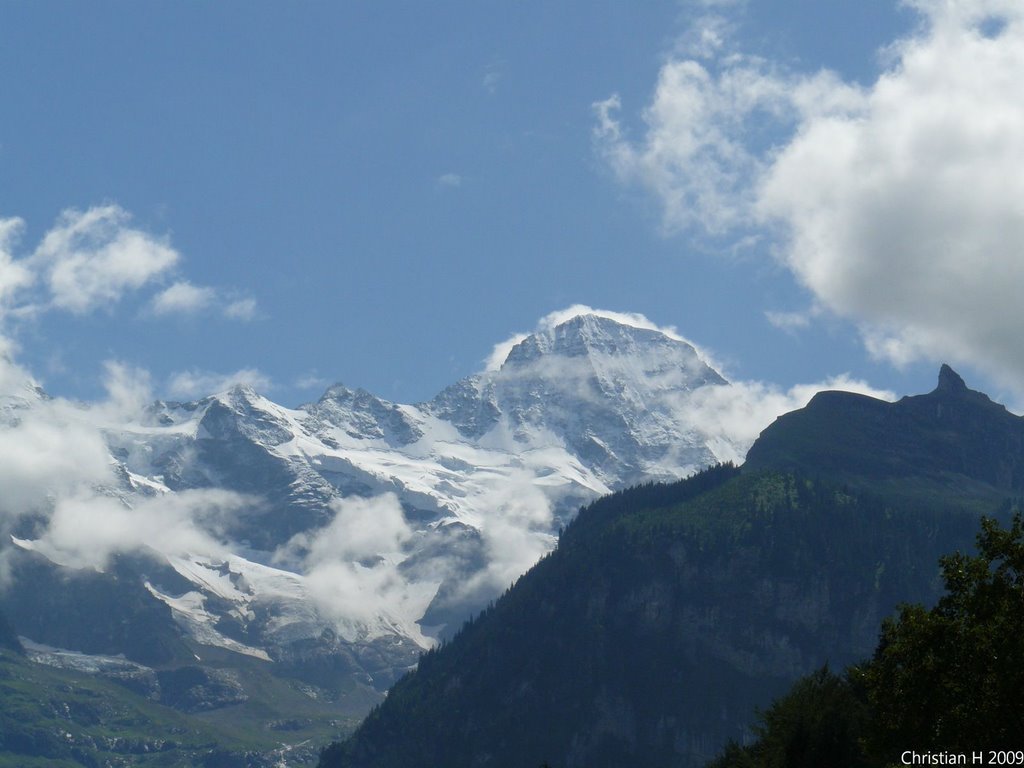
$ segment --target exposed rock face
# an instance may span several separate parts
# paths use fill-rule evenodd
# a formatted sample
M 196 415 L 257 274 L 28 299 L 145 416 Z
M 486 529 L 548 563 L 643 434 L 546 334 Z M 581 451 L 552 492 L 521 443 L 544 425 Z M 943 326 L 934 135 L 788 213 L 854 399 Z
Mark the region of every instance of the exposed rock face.
M 229 671 L 212 669 L 195 666 L 185 666 L 157 673 L 160 687 L 159 701 L 180 710 L 192 713 L 212 710 L 235 704 L 240 704 L 248 699 L 236 676 Z
M 949 365 L 944 363 L 940 368 L 936 392 L 957 393 L 962 393 L 968 390 L 965 381 Z

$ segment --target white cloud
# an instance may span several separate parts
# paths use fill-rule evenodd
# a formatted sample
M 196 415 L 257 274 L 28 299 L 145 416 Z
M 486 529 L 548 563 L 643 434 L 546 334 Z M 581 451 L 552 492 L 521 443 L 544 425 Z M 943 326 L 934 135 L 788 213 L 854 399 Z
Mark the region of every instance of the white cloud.
M 504 589 L 553 547 L 551 505 L 538 486 L 532 473 L 522 470 L 512 473 L 504 483 L 486 489 L 481 500 L 491 511 L 481 532 L 487 565 L 469 574 L 449 556 L 433 556 L 428 563 L 406 572 L 400 567 L 418 537 L 405 518 L 398 498 L 393 492 L 370 498 L 348 498 L 331 502 L 336 516 L 325 528 L 298 534 L 274 554 L 274 562 L 302 573 L 309 593 L 323 614 L 337 621 L 342 632 L 354 622 L 372 626 L 384 623 L 399 624 L 425 648 L 431 644 L 415 621 L 423 614 L 445 579 L 454 582 L 455 594 L 449 598 L 474 605 Z
M 289 552 L 300 552 L 303 563 L 308 568 L 339 559 L 350 561 L 372 559 L 387 553 L 399 553 L 406 542 L 413 536 L 413 532 L 406 522 L 398 498 L 392 492 L 373 498 L 350 498 L 333 501 L 331 506 L 335 514 L 331 524 L 315 532 L 298 534 L 286 545 Z
M 152 311 L 157 315 L 180 314 L 195 314 L 208 308 L 216 299 L 216 291 L 209 287 L 196 286 L 187 281 L 179 281 L 155 296 L 152 302 Z
M 700 226 L 716 236 L 745 223 L 754 200 L 749 181 L 760 173 L 763 161 L 746 145 L 753 126 L 767 116 L 775 118 L 786 103 L 789 84 L 775 76 L 764 61 L 742 57 L 718 73 L 695 59 L 673 60 L 662 68 L 652 103 L 643 112 L 647 130 L 641 145 L 629 141 L 617 116 L 622 104 L 617 95 L 594 105 L 598 120 L 595 132 L 598 149 L 620 179 L 627 183 L 637 183 L 654 192 L 662 200 L 666 230 L 675 231 Z
M 482 81 L 483 86 L 488 93 L 492 95 L 496 93 L 500 82 L 503 77 L 503 72 L 505 64 L 503 60 L 498 59 L 490 63 L 485 69 Z
M 495 594 L 509 587 L 513 581 L 535 564 L 541 557 L 552 549 L 554 541 L 550 533 L 553 517 L 549 500 L 537 485 L 536 475 L 526 470 L 512 471 L 504 482 L 487 489 L 483 496 L 485 507 L 490 510 L 481 532 L 488 558 L 487 567 L 462 584 L 464 595 Z
M 692 14 L 693 19 L 688 28 L 676 43 L 675 50 L 676 55 L 706 59 L 711 59 L 726 47 L 734 31 L 734 24 L 729 16 L 723 15 L 722 11 L 746 4 L 735 0 L 697 0 L 690 3 L 695 9 L 686 9 Z
M 4 312 L 8 307 L 17 293 L 31 284 L 35 281 L 35 277 L 31 270 L 21 261 L 15 259 L 12 252 L 14 244 L 18 241 L 24 228 L 24 221 L 19 218 L 0 219 L 0 313 Z
M 211 551 L 223 530 L 223 517 L 251 502 L 235 494 L 215 490 L 161 497 L 136 497 L 125 489 L 103 432 L 141 419 L 153 396 L 149 373 L 114 360 L 105 364 L 106 399 L 88 404 L 41 396 L 31 375 L 13 361 L 17 346 L 6 336 L 0 335 L 0 575 L 6 559 L 2 552 L 26 515 L 32 516 L 34 529 L 41 531 L 35 548 L 62 563 L 101 567 L 113 553 L 150 548 L 166 554 Z M 66 210 L 29 257 L 15 258 L 14 249 L 25 224 L 19 219 L 0 219 L 0 314 L 4 320 L 23 318 L 38 311 L 58 309 L 78 314 L 111 305 L 128 292 L 149 286 L 172 271 L 180 257 L 165 241 L 129 226 L 129 215 L 116 205 L 108 205 L 83 211 Z M 180 281 L 158 295 L 152 305 L 155 313 L 197 311 L 215 299 L 215 291 Z M 224 377 L 178 375 L 177 388 L 242 381 L 260 386 L 269 384 L 257 371 L 246 370 Z
M 765 311 L 765 316 L 771 325 L 786 331 L 793 331 L 809 327 L 813 316 L 813 312 L 809 311 L 788 312 L 778 311 Z
M 104 365 L 105 372 L 104 385 L 107 395 L 106 401 L 90 406 L 90 410 L 101 415 L 105 422 L 117 422 L 126 423 L 138 418 L 145 408 L 153 402 L 152 379 L 148 371 L 117 361 L 106 361 Z
M 197 370 L 182 371 L 174 374 L 168 383 L 168 390 L 171 396 L 178 398 L 186 398 L 202 396 L 227 390 L 237 385 L 249 386 L 258 391 L 265 392 L 272 388 L 272 383 L 268 377 L 256 369 L 246 368 L 227 374 Z
M 562 310 L 557 310 L 541 318 L 537 327 L 538 332 L 550 330 L 580 315 L 592 315 L 612 320 L 619 323 L 637 328 L 657 331 L 676 340 L 689 342 L 679 334 L 676 328 L 672 326 L 660 326 L 654 323 L 640 313 L 621 312 L 595 308 L 582 304 L 576 304 Z
M 294 386 L 300 389 L 306 390 L 315 389 L 323 389 L 329 384 L 328 380 L 318 375 L 316 371 L 312 371 L 294 380 Z
M 41 270 L 54 307 L 81 314 L 117 301 L 127 291 L 137 289 L 166 273 L 179 261 L 179 254 L 162 239 L 128 226 L 130 215 L 116 204 L 91 208 L 83 212 L 71 209 L 64 211 L 53 229 L 46 234 L 31 258 L 32 264 Z
M 226 305 L 223 311 L 224 316 L 228 318 L 243 321 L 250 321 L 254 319 L 257 311 L 257 303 L 255 299 L 251 298 L 244 298 L 233 301 Z
M 931 23 L 925 32 L 898 45 L 898 65 L 883 75 L 858 107 L 828 116 L 807 114 L 800 133 L 781 151 L 761 183 L 758 212 L 764 219 L 781 222 L 787 235 L 785 261 L 809 290 L 832 310 L 862 321 L 869 350 L 898 364 L 918 359 L 948 358 L 977 365 L 1009 383 L 1024 374 L 1024 358 L 1017 330 L 1024 320 L 1024 259 L 1020 248 L 1024 240 L 1024 105 L 1019 98 L 1019 84 L 1024 74 L 1024 7 L 997 3 L 919 3 Z M 1007 24 L 997 38 L 983 37 L 977 26 L 988 12 L 1005 12 Z
M 54 500 L 100 484 L 113 482 L 112 460 L 99 431 L 83 422 L 80 416 L 61 401 L 40 403 L 20 414 L 17 423 L 0 426 L 0 486 L 3 490 L 3 498 L 0 502 L 0 533 L 6 533 L 12 520 L 31 513 L 45 513 Z
M 288 564 L 303 573 L 309 594 L 323 613 L 340 624 L 342 631 L 353 623 L 373 626 L 384 622 L 392 626 L 397 623 L 424 647 L 431 645 L 414 622 L 424 613 L 440 582 L 413 582 L 404 576 L 398 566 L 405 559 L 404 549 L 415 535 L 405 518 L 396 494 L 387 493 L 378 497 L 341 499 L 331 503 L 335 518 L 323 529 L 297 534 L 274 555 L 275 562 Z
M 505 340 L 494 345 L 491 353 L 485 362 L 485 370 L 490 371 L 494 371 L 499 370 L 514 347 L 526 339 L 529 334 L 523 333 L 516 333 Z
M 0 357 L 0 489 L 0 583 L 4 580 L 5 551 L 22 518 L 31 515 L 36 533 L 31 546 L 55 562 L 76 567 L 103 568 L 114 553 L 149 551 L 167 555 L 223 553 L 221 542 L 228 518 L 255 502 L 235 493 L 213 489 L 145 497 L 126 492 L 104 435 L 104 428 L 121 426 L 138 417 L 151 400 L 150 377 L 146 372 L 115 362 L 106 363 L 106 400 L 90 404 L 73 403 L 60 398 L 32 397 L 32 379 L 4 355 Z
M 441 175 L 438 177 L 437 182 L 438 186 L 442 187 L 457 188 L 461 186 L 463 182 L 463 178 L 461 175 L 450 172 Z
M 713 62 L 676 58 L 664 65 L 653 100 L 644 113 L 645 134 L 630 140 L 617 117 L 618 98 L 596 104 L 598 147 L 621 179 L 649 190 L 662 202 L 666 229 L 737 235 L 756 230 L 776 236 L 776 254 L 821 307 L 857 322 L 870 352 L 898 364 L 926 358 L 973 364 L 1020 391 L 1024 365 L 1018 330 L 1024 323 L 1024 257 L 1024 172 L 1024 103 L 1019 96 L 1024 73 L 1024 5 L 1006 0 L 913 0 L 922 22 L 912 34 L 887 48 L 887 67 L 873 84 L 862 88 L 826 71 L 799 75 L 722 48 Z
M 47 310 L 61 310 L 80 315 L 99 310 L 109 310 L 127 293 L 148 288 L 174 274 L 182 257 L 166 240 L 130 226 L 131 215 L 117 205 L 95 206 L 83 212 L 72 209 L 64 211 L 31 254 L 20 258 L 14 253 L 25 224 L 20 218 L 0 219 L 0 318 L 7 320 L 29 320 Z M 149 311 L 155 316 L 196 314 L 217 307 L 225 318 L 246 321 L 254 319 L 257 312 L 256 300 L 249 297 L 233 298 L 229 293 L 180 278 L 149 298 Z
M 0 402 L 27 396 L 36 387 L 36 382 L 28 371 L 19 366 L 14 360 L 16 345 L 9 339 L 0 334 Z
M 238 512 L 250 502 L 245 496 L 223 490 L 203 489 L 184 491 L 128 501 L 93 491 L 82 491 L 58 498 L 44 534 L 33 542 L 33 548 L 54 562 L 73 567 L 105 568 L 111 556 L 121 553 L 150 551 L 167 556 L 199 555 L 213 556 L 226 554 L 226 549 L 208 530 L 217 527 L 217 521 Z

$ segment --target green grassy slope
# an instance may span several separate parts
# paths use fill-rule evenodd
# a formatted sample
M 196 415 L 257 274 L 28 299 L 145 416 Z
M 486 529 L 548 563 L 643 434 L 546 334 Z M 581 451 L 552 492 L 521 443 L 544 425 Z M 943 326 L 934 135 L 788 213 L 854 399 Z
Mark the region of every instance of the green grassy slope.
M 286 754 L 289 767 L 315 764 L 320 744 L 351 731 L 355 722 L 353 702 L 325 698 L 322 692 L 300 682 L 273 677 L 262 661 L 243 666 L 238 676 L 248 698 L 244 702 L 191 715 L 150 700 L 106 678 L 38 664 L 13 650 L 0 650 L 0 766 L 48 766 L 201 766 L 219 768 L 277 766 Z

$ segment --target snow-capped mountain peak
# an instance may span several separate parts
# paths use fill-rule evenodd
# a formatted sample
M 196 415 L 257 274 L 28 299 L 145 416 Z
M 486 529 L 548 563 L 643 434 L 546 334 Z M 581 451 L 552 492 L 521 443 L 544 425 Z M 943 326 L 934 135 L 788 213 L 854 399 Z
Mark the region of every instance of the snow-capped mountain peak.
M 608 317 L 596 314 L 579 314 L 551 327 L 542 329 L 528 336 L 514 346 L 506 359 L 505 364 L 513 365 L 545 355 L 553 354 L 565 357 L 575 357 L 597 354 L 624 356 L 633 354 L 646 347 L 670 347 L 674 344 L 681 344 L 693 350 L 691 346 L 658 330 L 628 325 Z
M 487 370 L 446 389 L 425 407 L 432 413 L 451 422 L 467 437 L 479 439 L 503 425 L 522 445 L 558 440 L 611 487 L 653 478 L 667 479 L 712 462 L 715 458 L 698 436 L 692 434 L 679 414 L 687 394 L 700 387 L 727 383 L 687 341 L 662 330 L 625 323 L 621 319 L 584 311 L 555 324 L 546 325 L 514 344 L 497 370 Z

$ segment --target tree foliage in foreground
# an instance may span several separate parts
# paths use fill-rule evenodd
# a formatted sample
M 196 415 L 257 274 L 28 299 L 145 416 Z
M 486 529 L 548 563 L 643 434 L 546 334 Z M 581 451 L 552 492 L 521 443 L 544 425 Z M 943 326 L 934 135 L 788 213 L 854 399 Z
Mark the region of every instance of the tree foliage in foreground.
M 963 752 L 982 749 L 1020 748 L 1024 743 L 1024 522 L 1018 511 L 1007 530 L 991 519 L 983 519 L 977 541 L 979 554 L 973 557 L 958 553 L 941 559 L 947 593 L 933 609 L 925 611 L 921 606 L 904 606 L 896 619 L 883 624 L 881 639 L 874 658 L 862 671 L 873 715 L 872 746 L 882 755 L 909 749 Z
M 953 554 L 940 559 L 947 594 L 929 611 L 918 605 L 903 606 L 896 618 L 885 620 L 874 659 L 839 676 L 824 669 L 804 678 L 761 715 L 756 741 L 748 747 L 732 744 L 708 768 L 797 768 L 822 765 L 845 768 L 897 763 L 903 751 L 968 753 L 992 749 L 1020 749 L 1024 744 L 1024 520 L 1018 511 L 1006 530 L 991 519 L 983 518 L 977 540 L 978 555 Z

